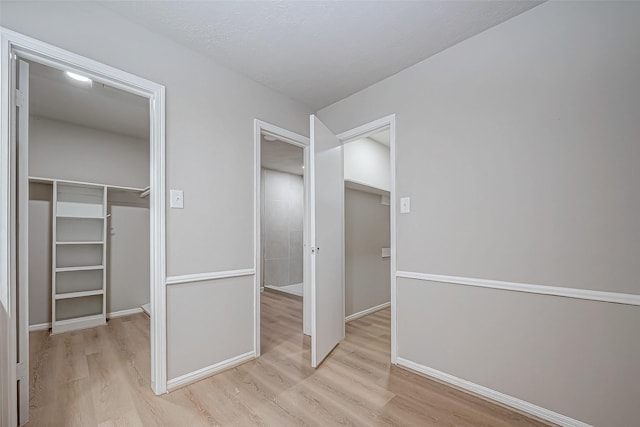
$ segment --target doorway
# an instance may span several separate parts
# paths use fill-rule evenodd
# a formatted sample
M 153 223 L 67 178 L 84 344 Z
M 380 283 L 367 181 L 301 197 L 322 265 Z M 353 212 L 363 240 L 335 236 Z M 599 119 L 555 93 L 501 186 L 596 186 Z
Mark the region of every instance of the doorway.
M 158 395 L 166 390 L 164 278 L 164 88 L 152 82 L 2 28 L 2 105 L 12 107 L 2 109 L 3 129 L 1 139 L 2 166 L 10 180 L 2 179 L 2 194 L 9 196 L 2 199 L 0 217 L 3 229 L 12 231 L 0 234 L 0 251 L 3 255 L 2 264 L 10 267 L 3 270 L 0 285 L 2 292 L 2 309 L 8 314 L 11 321 L 7 329 L 9 356 L 7 383 L 2 384 L 2 394 L 7 396 L 9 410 L 8 419 L 10 424 L 23 424 L 28 421 L 29 381 L 29 242 L 28 238 L 29 200 L 29 108 L 29 62 L 62 72 L 69 71 L 86 80 L 144 98 L 143 105 L 147 113 L 148 148 L 147 179 L 149 200 L 148 229 L 149 272 L 150 276 L 148 291 L 150 295 L 152 316 L 150 330 L 151 387 Z M 78 265 L 58 265 L 52 262 L 51 276 L 58 272 L 103 270 L 103 264 L 85 263 L 88 257 L 103 262 L 108 258 L 105 251 L 108 193 L 115 190 L 109 186 L 67 179 L 61 180 L 63 209 L 71 209 L 59 217 L 73 218 L 81 216 L 82 222 L 93 223 L 85 229 L 97 231 L 100 213 L 102 209 L 102 240 L 68 235 L 62 245 L 65 259 L 81 259 Z M 101 297 L 100 303 L 94 302 L 95 308 L 101 305 L 102 312 L 94 315 L 106 318 L 106 298 L 95 277 L 94 289 L 71 291 L 78 297 Z M 32 184 L 57 186 L 58 180 L 32 180 Z M 70 300 L 66 296 L 58 297 L 52 292 L 52 300 Z M 47 199 L 39 188 L 33 193 Z M 116 190 L 133 190 L 120 184 Z M 81 248 L 89 242 L 92 249 Z M 87 204 L 87 199 L 96 202 Z
M 149 250 L 149 115 L 147 99 L 89 80 L 78 80 L 76 75 L 28 60 L 29 67 L 29 136 L 28 140 L 29 190 L 28 246 L 29 328 L 31 332 L 51 329 L 53 334 L 104 324 L 107 319 L 138 313 L 150 301 Z
M 391 184 L 390 161 L 390 133 L 388 127 L 344 144 L 345 220 L 345 321 L 348 322 L 389 307 L 391 290 L 390 257 L 390 194 Z
M 396 203 L 397 197 L 395 187 L 396 164 L 395 157 L 396 148 L 395 123 L 395 115 L 390 115 L 337 135 L 344 145 L 345 225 L 345 323 L 385 310 L 390 307 L 391 362 L 395 364 L 397 355 L 396 340 Z M 367 214 L 366 222 L 358 220 Z
M 309 265 L 305 250 L 308 246 L 308 228 L 309 222 L 308 201 L 308 150 L 309 140 L 305 137 L 256 119 L 254 140 L 255 150 L 255 261 L 256 269 L 255 300 L 255 340 L 256 358 L 260 355 L 266 342 L 262 339 L 261 328 L 277 328 L 284 331 L 291 325 L 272 326 L 266 323 L 272 323 L 275 316 L 269 315 L 263 318 L 262 305 L 271 301 L 280 305 L 288 303 L 295 305 L 302 305 L 302 323 L 300 327 L 306 336 L 310 334 L 309 285 Z M 273 341 L 272 333 L 263 339 Z M 269 298 L 277 294 L 279 298 Z

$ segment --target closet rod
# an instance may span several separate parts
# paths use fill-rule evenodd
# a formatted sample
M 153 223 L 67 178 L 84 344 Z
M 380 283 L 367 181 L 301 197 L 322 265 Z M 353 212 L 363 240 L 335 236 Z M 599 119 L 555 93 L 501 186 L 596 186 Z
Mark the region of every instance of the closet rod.
M 50 184 L 55 181 L 60 183 L 93 186 L 107 187 L 107 189 L 121 190 L 125 191 L 140 192 L 144 192 L 147 188 L 143 188 L 120 186 L 106 184 L 86 182 L 68 180 L 42 177 L 29 176 L 29 182 L 38 183 Z

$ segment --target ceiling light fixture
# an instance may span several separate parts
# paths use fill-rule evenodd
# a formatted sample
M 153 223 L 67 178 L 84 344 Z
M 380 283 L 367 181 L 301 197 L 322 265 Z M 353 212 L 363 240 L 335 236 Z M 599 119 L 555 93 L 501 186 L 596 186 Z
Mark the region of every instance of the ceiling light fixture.
M 264 137 L 265 140 L 271 142 L 276 141 L 277 139 L 276 137 L 271 135 L 265 134 Z
M 65 72 L 67 76 L 75 80 L 85 83 L 90 83 L 93 81 L 87 77 L 68 71 Z

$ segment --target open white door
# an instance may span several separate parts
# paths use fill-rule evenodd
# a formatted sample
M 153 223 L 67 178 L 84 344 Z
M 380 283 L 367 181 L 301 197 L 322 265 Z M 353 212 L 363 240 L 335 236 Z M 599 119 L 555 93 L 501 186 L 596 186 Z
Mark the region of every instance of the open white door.
M 312 332 L 311 330 L 312 367 L 316 368 L 344 337 L 344 288 L 343 257 L 344 195 L 343 168 L 343 147 L 338 138 L 315 116 L 310 116 L 310 224 L 311 250 L 311 296 Z
M 17 147 L 16 168 L 16 199 L 17 212 L 16 221 L 17 243 L 16 260 L 18 265 L 16 280 L 17 285 L 16 300 L 16 348 L 17 352 L 16 357 L 17 366 L 16 371 L 18 398 L 18 425 L 23 425 L 27 423 L 29 418 L 29 342 L 28 319 L 28 198 L 29 191 L 28 174 L 28 142 L 29 120 L 29 64 L 21 60 L 17 60 L 17 64 L 15 100 L 15 142 Z

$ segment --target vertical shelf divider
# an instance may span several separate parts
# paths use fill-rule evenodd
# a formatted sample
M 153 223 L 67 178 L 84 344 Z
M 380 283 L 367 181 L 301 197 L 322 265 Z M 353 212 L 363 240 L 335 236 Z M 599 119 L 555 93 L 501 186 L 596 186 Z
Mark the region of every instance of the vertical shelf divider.
M 87 328 L 106 324 L 106 310 L 107 220 L 107 200 L 108 186 L 77 183 L 53 180 L 52 241 L 52 334 Z M 100 312 L 90 310 L 91 306 L 78 308 L 76 305 L 71 312 L 61 317 L 58 304 L 70 304 L 83 298 L 97 298 L 101 298 Z M 103 245 L 100 251 L 101 262 L 97 264 L 90 256 L 78 256 L 84 247 L 84 254 L 90 254 L 89 246 Z M 82 274 L 100 271 L 100 287 L 91 286 L 92 281 Z M 71 282 L 67 282 L 67 290 L 61 288 L 61 274 L 74 278 Z M 58 242 L 75 241 L 73 246 L 59 245 Z M 101 221 L 100 226 L 95 228 L 97 221 Z M 64 228 L 59 227 L 64 220 Z M 71 235 L 62 235 L 71 231 Z

